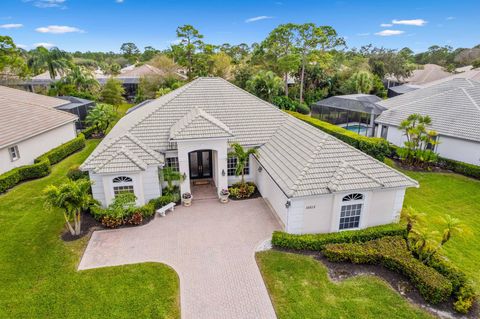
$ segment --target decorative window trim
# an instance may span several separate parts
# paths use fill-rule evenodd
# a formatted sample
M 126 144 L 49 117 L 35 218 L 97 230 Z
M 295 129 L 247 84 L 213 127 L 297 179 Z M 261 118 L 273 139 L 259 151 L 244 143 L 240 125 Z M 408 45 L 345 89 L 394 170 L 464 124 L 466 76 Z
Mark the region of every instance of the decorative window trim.
M 129 183 L 133 182 L 132 178 L 125 176 L 120 176 L 113 178 L 112 182 L 115 183 Z
M 120 194 L 123 193 L 130 193 L 135 194 L 134 186 L 132 178 L 127 176 L 117 176 L 112 179 L 113 189 L 113 196 L 115 197 Z
M 227 160 L 227 175 L 230 176 L 236 176 L 236 170 L 237 158 L 235 157 L 228 157 Z M 250 158 L 249 158 L 246 163 L 245 167 L 244 168 L 244 173 L 245 175 L 249 175 L 250 173 Z
M 357 229 L 360 227 L 361 220 L 365 205 L 365 196 L 360 193 L 351 193 L 343 197 L 340 207 L 339 221 L 338 226 L 339 231 Z
M 15 145 L 8 148 L 10 158 L 12 162 L 17 160 L 20 159 L 20 154 L 18 149 L 18 145 Z

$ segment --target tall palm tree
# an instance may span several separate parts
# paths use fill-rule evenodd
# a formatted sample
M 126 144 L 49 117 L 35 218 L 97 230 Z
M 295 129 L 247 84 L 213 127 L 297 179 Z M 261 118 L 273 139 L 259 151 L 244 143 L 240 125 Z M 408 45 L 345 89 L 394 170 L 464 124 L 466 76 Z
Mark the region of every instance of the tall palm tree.
M 251 148 L 245 151 L 243 147 L 239 144 L 238 143 L 234 143 L 230 145 L 232 146 L 233 151 L 229 152 L 228 155 L 230 157 L 235 157 L 236 159 L 236 170 L 235 172 L 236 176 L 241 176 L 241 184 L 245 184 L 244 173 L 245 166 L 247 165 L 250 155 L 257 155 L 258 153 L 257 149 L 253 148 Z
M 117 114 L 114 109 L 112 105 L 103 103 L 98 103 L 94 108 L 90 110 L 85 119 L 86 124 L 89 126 L 95 127 L 97 132 L 96 133 L 101 135 L 105 134 L 106 131 L 110 125 L 110 124 L 114 122 L 117 117 Z
M 59 73 L 64 73 L 69 67 L 69 62 L 71 58 L 68 53 L 59 49 L 55 47 L 49 50 L 43 47 L 38 47 L 32 51 L 32 55 L 28 62 L 28 66 L 32 69 L 37 72 L 44 70 L 48 71 L 51 79 L 54 80 Z
M 44 191 L 45 203 L 45 207 L 49 209 L 58 208 L 62 210 L 67 227 L 72 235 L 80 235 L 81 231 L 81 212 L 89 207 L 96 205 L 96 201 L 92 197 L 90 193 L 91 181 L 84 179 L 80 179 L 76 181 L 69 180 L 60 186 L 50 185 L 46 187 Z M 73 225 L 72 227 L 71 221 L 73 221 Z
M 98 81 L 94 77 L 90 71 L 85 68 L 80 66 L 74 65 L 65 77 L 64 80 L 67 84 L 73 84 L 78 91 L 92 91 L 100 86 Z

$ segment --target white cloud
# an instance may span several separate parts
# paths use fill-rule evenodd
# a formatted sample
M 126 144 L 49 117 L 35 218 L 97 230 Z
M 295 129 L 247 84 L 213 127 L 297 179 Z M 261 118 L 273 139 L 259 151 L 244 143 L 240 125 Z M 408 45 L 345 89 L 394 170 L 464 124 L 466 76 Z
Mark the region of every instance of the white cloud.
M 456 17 L 450 16 L 445 19 L 447 20 L 452 20 L 456 19 Z
M 12 29 L 19 28 L 23 27 L 23 24 L 2 24 L 1 26 L 0 24 L 0 28 L 5 29 Z
M 358 33 L 357 36 L 368 36 L 371 34 L 369 33 Z
M 398 30 L 390 30 L 386 29 L 388 30 L 383 30 L 379 32 L 375 33 L 375 35 L 382 36 L 391 36 L 400 35 L 404 33 L 404 31 Z
M 379 25 L 381 26 L 379 27 L 389 27 L 394 26 L 392 24 L 388 23 L 383 23 Z
M 23 2 L 29 2 L 33 3 L 33 5 L 39 8 L 60 8 L 64 9 L 66 8 L 65 4 L 66 0 L 23 0 Z
M 36 43 L 32 46 L 37 47 L 43 47 L 47 49 L 49 49 L 56 46 L 55 45 L 55 44 L 43 42 L 39 43 Z
M 79 33 L 83 33 L 84 31 L 80 29 L 75 27 L 67 26 L 49 25 L 51 26 L 44 27 L 40 27 L 35 29 L 37 32 L 42 33 L 62 34 L 67 33 L 72 33 L 76 32 Z
M 274 17 L 270 16 L 256 16 L 258 17 L 253 17 L 245 20 L 245 23 L 249 23 L 258 21 L 267 19 L 271 19 Z
M 401 25 L 421 26 L 423 26 L 428 22 L 422 19 L 401 20 L 398 20 L 394 19 L 393 21 L 392 19 L 392 24 Z
M 16 44 L 16 47 L 23 49 L 29 48 L 28 47 L 28 46 L 23 44 Z

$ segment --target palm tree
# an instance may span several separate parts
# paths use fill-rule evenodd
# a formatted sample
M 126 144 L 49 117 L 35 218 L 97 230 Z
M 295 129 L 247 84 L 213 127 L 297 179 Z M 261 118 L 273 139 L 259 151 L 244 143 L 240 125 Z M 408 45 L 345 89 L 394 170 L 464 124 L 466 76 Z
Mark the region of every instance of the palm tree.
M 166 193 L 172 193 L 174 189 L 173 181 L 182 181 L 183 179 L 183 175 L 179 172 L 170 167 L 166 167 L 162 169 L 163 180 L 167 182 Z
M 64 73 L 69 67 L 69 60 L 71 59 L 70 55 L 66 52 L 59 49 L 55 47 L 49 50 L 43 47 L 38 47 L 32 51 L 32 56 L 28 62 L 28 66 L 32 69 L 38 72 L 46 69 L 49 73 L 51 79 L 54 80 L 59 73 Z
M 65 77 L 64 81 L 68 84 L 74 85 L 77 91 L 92 91 L 100 86 L 98 81 L 94 77 L 91 72 L 83 67 L 74 65 Z
M 96 127 L 97 133 L 103 135 L 106 131 L 112 122 L 114 122 L 117 117 L 117 114 L 114 109 L 112 105 L 102 103 L 98 103 L 94 108 L 90 110 L 85 119 L 87 125 L 89 126 Z
M 418 256 L 421 261 L 425 260 L 434 252 L 436 247 L 438 243 L 437 236 L 438 238 L 438 231 L 431 231 L 424 227 L 414 227 L 410 233 L 410 239 L 414 242 L 413 247 Z
M 89 207 L 96 205 L 96 202 L 90 194 L 91 181 L 84 179 L 80 179 L 76 181 L 69 180 L 58 187 L 54 185 L 47 186 L 44 191 L 45 201 L 45 207 L 48 209 L 59 208 L 63 210 L 64 217 L 67 227 L 72 235 L 80 235 L 81 231 L 81 212 Z M 71 222 L 73 219 L 73 227 Z
M 401 215 L 401 220 L 405 222 L 406 223 L 406 227 L 407 237 L 408 238 L 414 226 L 421 222 L 425 220 L 425 214 L 419 212 L 410 206 L 408 207 L 403 209 Z M 407 239 L 407 247 L 410 249 L 409 241 Z
M 232 143 L 231 146 L 233 150 L 233 151 L 229 152 L 228 155 L 230 157 L 235 157 L 236 159 L 236 170 L 235 172 L 236 176 L 241 176 L 241 184 L 245 184 L 244 173 L 245 166 L 247 165 L 250 155 L 258 155 L 257 149 L 253 148 L 251 148 L 246 151 L 244 149 L 241 145 L 237 143 Z

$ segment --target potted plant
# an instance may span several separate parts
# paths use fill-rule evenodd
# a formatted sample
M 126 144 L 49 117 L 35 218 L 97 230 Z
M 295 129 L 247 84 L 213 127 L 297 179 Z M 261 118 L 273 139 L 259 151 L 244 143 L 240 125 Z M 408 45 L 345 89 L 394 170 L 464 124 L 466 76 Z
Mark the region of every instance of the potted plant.
M 219 196 L 220 202 L 225 203 L 229 202 L 228 201 L 228 198 L 230 194 L 230 193 L 228 189 L 222 189 L 219 194 Z
M 184 206 L 190 206 L 191 204 L 192 199 L 193 197 L 191 193 L 187 192 L 182 194 L 182 201 Z

